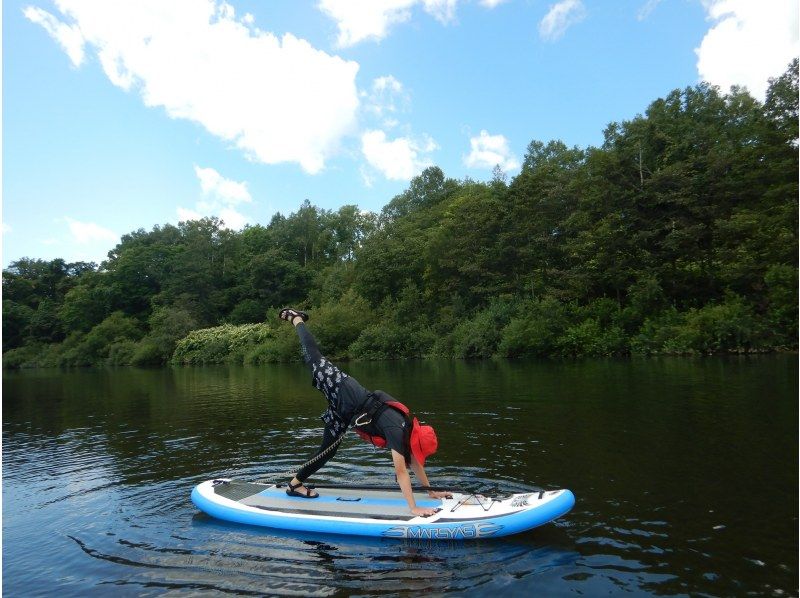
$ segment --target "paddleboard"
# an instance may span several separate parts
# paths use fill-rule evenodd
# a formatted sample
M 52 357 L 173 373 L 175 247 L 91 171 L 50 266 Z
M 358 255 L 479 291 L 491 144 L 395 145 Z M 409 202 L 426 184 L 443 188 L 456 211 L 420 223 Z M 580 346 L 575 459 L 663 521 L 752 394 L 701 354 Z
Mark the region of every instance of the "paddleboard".
M 500 497 L 490 497 L 472 494 L 453 493 L 452 498 L 432 499 L 425 493 L 415 493 L 416 506 L 440 509 L 435 515 L 424 517 L 411 514 L 406 501 L 398 489 L 364 489 L 340 487 L 317 488 L 320 497 L 313 499 L 288 496 L 283 486 L 246 482 L 225 478 L 202 482 L 193 489 L 191 499 L 197 508 L 215 518 L 245 524 L 300 531 L 397 538 L 460 540 L 500 537 L 525 531 L 547 523 L 567 513 L 575 503 L 574 495 L 567 489 L 513 494 Z

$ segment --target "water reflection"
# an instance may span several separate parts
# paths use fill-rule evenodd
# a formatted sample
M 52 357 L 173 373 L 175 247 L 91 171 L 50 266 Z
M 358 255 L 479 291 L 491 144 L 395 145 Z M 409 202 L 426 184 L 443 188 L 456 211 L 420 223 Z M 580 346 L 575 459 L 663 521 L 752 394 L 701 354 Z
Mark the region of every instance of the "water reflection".
M 442 447 L 431 463 L 430 476 L 438 483 L 465 486 L 493 485 L 505 491 L 569 486 L 579 500 L 571 514 L 559 522 L 510 539 L 460 543 L 368 539 L 284 533 L 220 522 L 198 514 L 188 499 L 191 486 L 209 477 L 276 478 L 299 463 L 319 443 L 321 400 L 294 366 L 10 373 L 3 379 L 3 574 L 7 593 L 21 596 L 56 587 L 65 596 L 112 591 L 128 595 L 212 593 L 314 595 L 501 592 L 512 595 L 634 592 L 665 595 L 793 594 L 797 577 L 797 363 L 793 357 L 758 359 L 608 361 L 554 364 L 533 362 L 425 362 L 397 364 L 351 364 L 348 369 L 362 381 L 408 400 L 420 416 L 436 425 Z M 369 446 L 349 439 L 317 481 L 393 482 L 388 457 Z

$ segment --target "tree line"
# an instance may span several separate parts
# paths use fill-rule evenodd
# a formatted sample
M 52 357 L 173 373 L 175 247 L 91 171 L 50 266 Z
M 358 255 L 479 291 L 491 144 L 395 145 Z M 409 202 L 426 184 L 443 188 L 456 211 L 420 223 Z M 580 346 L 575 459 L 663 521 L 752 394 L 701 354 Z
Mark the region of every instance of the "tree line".
M 570 356 L 767 351 L 797 348 L 798 314 L 798 60 L 772 81 L 763 104 L 738 87 L 725 94 L 705 83 L 674 92 L 651 103 L 643 115 L 606 127 L 601 147 L 572 148 L 559 141 L 529 143 L 520 173 L 510 179 L 497 168 L 490 182 L 449 179 L 437 166 L 426 169 L 376 214 L 349 204 L 335 211 L 320 209 L 306 200 L 296 212 L 234 233 L 213 217 L 127 233 L 102 264 L 20 259 L 3 271 L 3 362 L 6 367 L 74 365 L 282 361 L 299 355 L 289 329 L 274 322 L 277 309 L 288 304 L 312 310 L 315 333 L 329 354 L 353 358 Z

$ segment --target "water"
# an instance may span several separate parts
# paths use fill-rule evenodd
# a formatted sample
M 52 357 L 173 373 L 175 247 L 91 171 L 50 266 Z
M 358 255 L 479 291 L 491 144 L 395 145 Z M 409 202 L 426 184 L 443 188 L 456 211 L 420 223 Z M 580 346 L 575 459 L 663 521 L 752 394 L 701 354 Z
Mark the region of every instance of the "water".
M 503 487 L 570 488 L 578 498 L 574 511 L 555 523 L 506 539 L 453 543 L 306 535 L 228 524 L 200 514 L 189 501 L 191 487 L 202 480 L 225 475 L 253 481 L 297 466 L 319 442 L 323 396 L 313 389 L 302 366 L 229 367 L 9 372 L 3 378 L 3 588 L 8 595 L 209 595 L 214 594 L 332 596 L 432 593 L 530 595 L 798 595 L 798 372 L 796 355 L 754 358 L 619 360 L 554 363 L 529 361 L 353 363 L 344 367 L 368 387 L 386 389 L 437 428 L 441 450 L 429 460 L 428 471 L 433 483 L 497 484 Z M 385 484 L 393 481 L 389 457 L 352 436 L 316 481 L 350 480 Z

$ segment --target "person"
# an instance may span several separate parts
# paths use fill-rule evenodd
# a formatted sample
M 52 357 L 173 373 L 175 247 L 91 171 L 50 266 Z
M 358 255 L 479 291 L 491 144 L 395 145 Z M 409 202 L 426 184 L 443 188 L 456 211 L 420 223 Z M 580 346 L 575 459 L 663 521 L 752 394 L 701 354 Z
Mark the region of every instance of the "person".
M 323 393 L 329 405 L 321 418 L 325 424 L 321 446 L 312 459 L 296 472 L 286 491 L 291 496 L 313 499 L 319 496 L 317 492 L 305 486 L 304 482 L 334 456 L 338 448 L 337 441 L 352 423 L 361 437 L 377 445 L 389 447 L 398 485 L 413 515 L 428 516 L 436 513 L 435 509 L 416 506 L 408 469 L 412 470 L 424 487 L 431 487 L 424 468 L 425 459 L 437 449 L 437 441 L 433 427 L 420 425 L 407 408 L 383 391 L 369 391 L 323 356 L 314 338 L 305 325 L 309 317 L 307 313 L 291 308 L 284 308 L 279 313 L 279 318 L 288 321 L 294 326 L 299 338 L 305 363 L 310 367 L 313 386 Z M 452 496 L 447 492 L 428 490 L 431 498 L 446 498 Z

